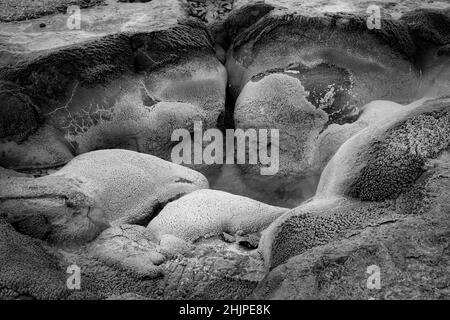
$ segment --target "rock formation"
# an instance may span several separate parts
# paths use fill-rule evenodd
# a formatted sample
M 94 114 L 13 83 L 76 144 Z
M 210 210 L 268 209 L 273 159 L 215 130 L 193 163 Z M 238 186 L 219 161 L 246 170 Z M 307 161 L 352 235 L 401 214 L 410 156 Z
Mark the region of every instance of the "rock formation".
M 194 1 L 157 0 L 128 3 L 113 0 L 93 1 L 82 8 L 79 24 L 69 26 L 66 0 L 57 9 L 25 2 L 6 15 L 11 2 L 7 0 L 0 4 L 0 262 L 0 299 L 437 299 L 449 298 L 450 170 L 450 59 L 450 5 L 409 2 L 379 3 L 383 10 L 382 28 L 367 28 L 367 1 L 278 1 L 218 0 Z M 192 133 L 195 121 L 201 121 L 204 129 L 279 129 L 279 172 L 272 176 L 260 176 L 261 165 L 227 164 L 220 167 L 201 164 L 178 165 L 168 161 L 175 142 L 170 139 L 174 129 L 186 129 Z M 381 286 L 376 292 L 366 285 L 371 271 L 380 272 Z M 80 271 L 81 287 L 74 290 L 68 283 L 72 269 Z

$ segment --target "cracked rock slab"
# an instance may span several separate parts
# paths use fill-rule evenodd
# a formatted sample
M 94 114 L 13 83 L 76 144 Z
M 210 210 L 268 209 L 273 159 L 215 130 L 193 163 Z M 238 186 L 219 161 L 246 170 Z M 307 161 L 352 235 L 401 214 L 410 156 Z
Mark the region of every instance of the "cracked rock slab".
M 19 299 L 23 298 L 42 299 L 61 299 L 67 297 L 68 291 L 65 286 L 66 282 L 66 275 L 60 264 L 61 259 L 55 251 L 51 249 L 42 241 L 33 239 L 14 230 L 12 226 L 3 219 L 0 219 L 0 259 L 2 262 L 0 265 L 0 299 Z

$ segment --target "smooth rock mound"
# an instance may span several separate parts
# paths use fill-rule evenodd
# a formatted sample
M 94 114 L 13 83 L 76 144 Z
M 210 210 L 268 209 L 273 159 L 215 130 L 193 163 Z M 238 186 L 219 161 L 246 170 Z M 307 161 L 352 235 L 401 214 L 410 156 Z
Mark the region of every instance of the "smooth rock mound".
M 246 233 L 254 233 L 262 230 L 283 213 L 286 209 L 267 205 L 254 200 L 220 191 L 212 190 L 198 190 L 175 201 L 166 205 L 162 211 L 151 221 L 147 227 L 147 234 L 156 241 L 159 241 L 163 235 L 167 234 L 172 235 L 191 243 L 201 239 L 219 235 L 223 232 L 234 234 L 239 231 Z
M 151 218 L 152 212 L 158 206 L 197 189 L 208 188 L 208 183 L 205 177 L 197 172 L 158 158 L 153 156 L 131 151 L 115 149 L 117 150 L 100 150 L 81 155 L 74 159 L 66 166 L 51 176 L 79 179 L 84 181 L 88 192 L 92 193 L 100 203 L 110 221 L 132 222 L 137 223 Z
M 319 173 L 317 166 L 318 162 L 313 158 L 316 151 L 317 138 L 329 119 L 327 113 L 322 109 L 315 106 L 307 100 L 308 93 L 299 79 L 280 72 L 281 73 L 272 73 L 250 81 L 243 88 L 235 104 L 234 119 L 236 129 L 247 131 L 256 130 L 259 140 L 254 141 L 251 136 L 245 146 L 246 158 L 250 160 L 256 149 L 249 147 L 254 143 L 262 143 L 262 138 L 259 134 L 258 129 L 266 129 L 270 135 L 270 128 L 279 130 L 279 141 L 269 135 L 267 139 L 267 152 L 269 153 L 278 148 L 280 154 L 271 154 L 271 162 L 277 161 L 278 167 L 273 162 L 268 165 L 261 163 L 261 157 L 256 165 L 250 164 L 238 165 L 243 182 L 246 187 L 244 191 L 248 194 L 252 193 L 252 198 L 272 204 L 278 205 L 295 206 L 314 194 L 314 190 L 300 187 L 301 184 L 308 185 Z M 261 175 L 262 170 L 267 170 L 267 166 L 279 169 L 268 175 Z M 242 144 L 236 148 L 243 148 Z
M 15 224 L 20 231 L 38 238 L 60 243 L 75 243 L 91 241 L 103 230 L 111 224 L 129 223 L 146 225 L 152 218 L 166 203 L 192 191 L 208 187 L 208 182 L 200 173 L 149 155 L 125 150 L 101 150 L 84 154 L 75 158 L 60 170 L 50 175 L 38 178 L 16 177 L 7 176 L 2 181 L 0 209 L 8 215 L 8 220 Z

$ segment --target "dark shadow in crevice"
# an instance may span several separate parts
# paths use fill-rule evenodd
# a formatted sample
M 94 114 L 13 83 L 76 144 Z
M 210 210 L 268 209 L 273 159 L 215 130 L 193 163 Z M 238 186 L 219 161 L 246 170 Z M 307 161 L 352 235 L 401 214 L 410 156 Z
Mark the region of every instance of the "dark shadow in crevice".
M 162 202 L 158 202 L 155 206 L 153 206 L 151 214 L 148 214 L 144 216 L 140 219 L 135 220 L 132 224 L 141 226 L 146 227 L 164 208 L 167 204 L 180 198 L 186 194 L 182 193 L 170 198 L 167 200 Z
M 220 128 L 224 133 L 226 129 L 235 129 L 234 117 L 234 113 L 236 100 L 231 93 L 231 90 L 229 85 L 227 84 L 226 94 L 225 105 L 225 111 L 223 117 L 223 126 L 224 127 Z

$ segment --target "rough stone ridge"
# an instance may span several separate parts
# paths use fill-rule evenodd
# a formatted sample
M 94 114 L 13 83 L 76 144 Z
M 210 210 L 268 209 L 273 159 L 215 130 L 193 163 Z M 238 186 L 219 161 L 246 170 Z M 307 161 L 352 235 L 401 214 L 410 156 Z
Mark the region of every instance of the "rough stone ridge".
M 388 219 L 348 234 L 339 240 L 315 247 L 291 258 L 271 271 L 255 290 L 253 298 L 262 299 L 369 299 L 381 300 L 402 299 L 449 299 L 448 283 L 449 279 L 448 268 L 450 262 L 449 248 L 450 176 L 449 155 L 448 151 L 435 160 L 431 161 L 429 169 L 415 187 L 415 191 L 404 198 L 407 203 L 416 203 L 416 207 L 407 215 L 399 215 L 394 219 Z M 378 267 L 382 284 L 379 290 L 370 290 L 367 286 L 369 275 Z M 399 213 L 401 206 L 397 200 L 396 206 Z
M 45 53 L 39 54 L 4 68 L 0 72 L 0 78 L 14 83 L 23 88 L 35 104 L 41 108 L 54 104 L 55 100 L 68 99 L 69 89 L 76 81 L 79 85 L 88 87 L 97 84 L 103 84 L 126 73 L 131 73 L 134 67 L 133 54 L 131 49 L 129 36 L 125 34 L 116 34 L 74 45 Z
M 427 158 L 435 158 L 441 151 L 446 149 L 450 142 L 450 99 L 429 102 L 415 111 L 405 121 L 401 121 L 387 130 L 384 137 L 378 138 L 369 151 L 370 158 L 356 180 L 352 182 L 347 192 L 349 196 L 366 201 L 378 201 L 395 198 L 401 193 L 407 190 L 424 171 L 423 167 Z
M 426 9 L 418 9 L 404 14 L 401 18 L 400 21 L 404 22 L 407 26 L 409 31 L 414 38 L 431 42 L 440 45 L 446 45 L 450 43 L 450 10 Z
M 194 190 L 209 187 L 205 177 L 197 172 L 150 155 L 124 150 L 115 150 L 101 150 L 84 154 L 75 158 L 60 170 L 52 174 L 38 178 L 18 177 L 5 177 L 0 180 L 2 187 L 0 191 L 0 210 L 6 213 L 9 221 L 25 234 L 61 245 L 81 244 L 92 241 L 106 228 L 113 223 L 117 225 L 127 223 L 146 225 L 162 208 L 166 203 Z
M 257 2 L 257 3 L 245 5 L 236 10 L 231 11 L 228 17 L 223 22 L 212 25 L 212 32 L 217 43 L 218 43 L 226 50 L 237 36 L 255 23 L 264 16 L 273 10 L 276 6 L 262 2 Z
M 274 222 L 263 234 L 259 248 L 264 256 L 267 268 L 272 268 L 281 264 L 291 257 L 300 254 L 313 247 L 331 242 L 356 229 L 363 229 L 369 225 L 385 219 L 396 219 L 396 214 L 411 212 L 395 209 L 392 200 L 409 193 L 414 195 L 413 186 L 426 171 L 427 162 L 440 156 L 448 147 L 450 139 L 449 108 L 447 97 L 429 101 L 413 109 L 408 113 L 374 131 L 367 129 L 347 141 L 338 151 L 325 170 L 321 179 L 325 183 L 320 183 L 315 197 L 310 201 L 286 213 Z M 401 198 L 400 203 L 405 203 L 405 198 Z M 352 150 L 352 144 L 357 150 Z
M 149 72 L 158 68 L 187 57 L 187 52 L 194 54 L 200 52 L 214 54 L 215 52 L 213 47 L 214 41 L 209 31 L 204 24 L 194 19 L 181 19 L 177 25 L 167 30 L 155 31 L 150 33 L 146 32 L 141 32 L 131 35 L 131 46 L 135 56 L 135 70 Z
M 251 41 L 255 44 L 267 37 L 278 28 L 286 27 L 295 28 L 296 32 L 313 28 L 319 32 L 325 33 L 337 30 L 344 32 L 350 31 L 367 32 L 374 35 L 374 36 L 401 53 L 409 59 L 414 59 L 416 47 L 405 25 L 396 21 L 387 19 L 383 21 L 383 28 L 370 30 L 367 27 L 366 18 L 362 16 L 352 14 L 332 13 L 316 16 L 307 16 L 294 13 L 287 13 L 282 11 L 275 14 L 268 14 L 248 28 L 235 39 L 232 45 L 235 50 L 245 43 Z
M 288 212 L 276 221 L 267 229 L 264 232 L 260 242 L 259 249 L 262 253 L 264 257 L 266 266 L 269 270 L 281 264 L 291 257 L 297 255 L 317 246 L 323 245 L 338 239 L 356 230 L 363 229 L 383 219 L 394 219 L 394 216 L 390 217 L 384 213 L 391 211 L 389 203 L 371 204 L 362 204 L 358 202 L 346 201 L 336 201 L 323 205 L 319 202 L 315 203 L 311 201 L 310 206 L 300 207 Z

